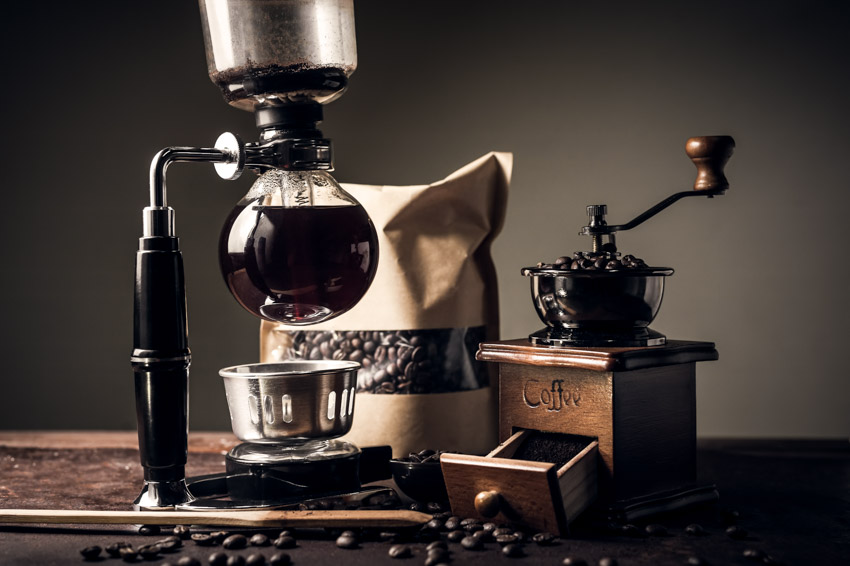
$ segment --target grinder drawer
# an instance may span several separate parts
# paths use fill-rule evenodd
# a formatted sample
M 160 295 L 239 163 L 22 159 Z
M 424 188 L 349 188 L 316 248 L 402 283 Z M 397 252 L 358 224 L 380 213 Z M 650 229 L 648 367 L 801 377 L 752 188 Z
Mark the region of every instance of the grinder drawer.
M 595 438 L 527 430 L 520 430 L 484 457 L 445 453 L 441 457 L 441 464 L 453 514 L 463 517 L 477 517 L 490 522 L 511 524 L 566 535 L 570 523 L 595 500 L 597 492 L 597 471 L 598 443 Z M 549 443 L 557 443 L 561 438 L 565 443 L 587 442 L 577 454 L 562 465 L 546 461 L 546 446 L 536 442 L 544 435 Z M 536 448 L 533 460 L 516 458 Z

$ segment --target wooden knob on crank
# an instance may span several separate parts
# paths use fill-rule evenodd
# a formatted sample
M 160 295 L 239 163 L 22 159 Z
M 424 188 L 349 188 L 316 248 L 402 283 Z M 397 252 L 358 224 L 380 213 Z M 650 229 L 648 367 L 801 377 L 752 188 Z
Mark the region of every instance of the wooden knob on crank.
M 729 185 L 723 171 L 724 166 L 732 154 L 735 146 L 734 138 L 727 136 L 704 136 L 690 138 L 686 144 L 686 153 L 694 163 L 698 172 L 694 187 L 695 191 L 725 191 Z
M 474 506 L 477 511 L 482 517 L 489 518 L 495 517 L 499 513 L 501 505 L 501 497 L 498 491 L 479 491 L 474 500 Z

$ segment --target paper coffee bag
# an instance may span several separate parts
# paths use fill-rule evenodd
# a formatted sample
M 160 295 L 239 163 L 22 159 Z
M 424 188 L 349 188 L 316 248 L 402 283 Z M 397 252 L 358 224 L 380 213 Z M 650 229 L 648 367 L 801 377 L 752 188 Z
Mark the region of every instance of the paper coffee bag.
M 493 152 L 482 157 L 436 183 L 416 186 L 342 185 L 365 207 L 377 230 L 379 242 L 379 262 L 375 279 L 365 296 L 354 308 L 334 319 L 316 325 L 295 327 L 264 321 L 261 325 L 261 362 L 291 359 L 343 359 L 360 362 L 353 428 L 345 438 L 361 446 L 390 444 L 396 457 L 427 448 L 485 454 L 497 443 L 495 371 L 474 359 L 479 342 L 498 339 L 499 324 L 497 282 L 490 247 L 503 224 L 512 165 L 512 154 Z

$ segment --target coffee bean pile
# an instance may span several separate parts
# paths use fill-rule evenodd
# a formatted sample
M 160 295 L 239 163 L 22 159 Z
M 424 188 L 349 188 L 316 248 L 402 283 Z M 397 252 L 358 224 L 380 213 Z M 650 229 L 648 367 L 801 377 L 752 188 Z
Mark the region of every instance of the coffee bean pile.
M 485 364 L 474 359 L 479 343 L 485 340 L 485 327 L 390 331 L 290 331 L 293 346 L 287 356 L 291 359 L 320 360 L 346 360 L 361 363 L 356 391 L 377 394 L 414 394 L 452 392 L 482 388 L 489 384 L 488 370 Z
M 619 253 L 605 252 L 575 252 L 572 257 L 568 256 L 561 256 L 552 263 L 539 262 L 536 267 L 546 269 L 555 269 L 563 271 L 620 270 L 624 269 L 629 270 L 644 269 L 648 266 L 643 260 L 632 255 L 626 255 L 621 258 Z

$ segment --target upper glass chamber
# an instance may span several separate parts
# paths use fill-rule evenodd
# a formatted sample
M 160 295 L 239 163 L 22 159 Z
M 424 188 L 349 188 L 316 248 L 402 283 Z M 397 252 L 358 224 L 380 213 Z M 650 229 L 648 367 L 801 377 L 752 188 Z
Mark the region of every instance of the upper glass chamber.
M 258 105 L 274 105 L 295 102 L 329 102 L 342 94 L 357 63 L 353 0 L 199 0 L 209 74 L 212 81 L 220 88 L 226 100 L 235 107 L 251 111 Z

